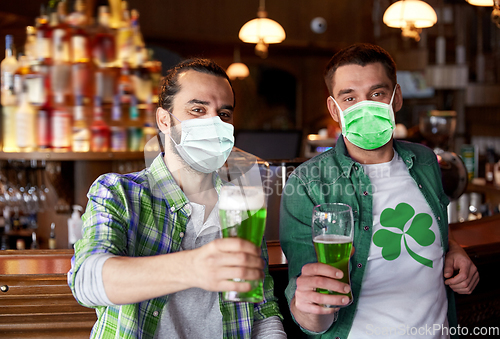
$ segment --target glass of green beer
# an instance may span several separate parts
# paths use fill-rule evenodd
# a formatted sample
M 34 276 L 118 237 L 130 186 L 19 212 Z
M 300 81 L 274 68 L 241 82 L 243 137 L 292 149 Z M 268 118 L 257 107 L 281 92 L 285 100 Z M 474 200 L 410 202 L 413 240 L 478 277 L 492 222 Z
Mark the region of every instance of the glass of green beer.
M 264 191 L 262 187 L 245 186 L 228 186 L 222 186 L 219 198 L 219 214 L 222 234 L 222 238 L 237 237 L 248 240 L 258 247 L 261 247 L 265 228 L 266 216 L 266 201 Z M 246 281 L 251 284 L 252 288 L 249 292 L 243 292 L 229 291 L 223 292 L 223 299 L 227 301 L 246 302 L 250 302 L 257 303 L 263 301 L 263 280 L 257 280 L 255 281 Z M 244 280 L 234 279 L 234 281 L 244 282 Z
M 352 247 L 354 226 L 352 210 L 349 205 L 340 203 L 324 203 L 314 207 L 312 219 L 312 236 L 318 262 L 330 265 L 343 271 L 343 277 L 340 281 L 350 285 L 349 262 Z M 330 308 L 335 308 L 347 306 L 352 303 L 353 298 L 351 292 L 345 294 L 333 291 L 318 288 L 317 292 L 325 294 L 344 295 L 348 296 L 350 300 L 349 304 L 345 305 L 321 305 Z

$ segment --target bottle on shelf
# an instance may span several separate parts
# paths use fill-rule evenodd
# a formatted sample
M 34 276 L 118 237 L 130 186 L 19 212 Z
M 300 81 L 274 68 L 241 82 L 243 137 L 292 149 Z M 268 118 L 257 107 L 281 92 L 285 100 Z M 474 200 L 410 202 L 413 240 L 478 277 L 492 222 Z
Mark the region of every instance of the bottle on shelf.
M 129 125 L 127 130 L 128 150 L 132 152 L 143 151 L 143 129 L 140 123 L 140 119 L 139 110 L 137 106 L 137 100 L 134 94 L 131 98 L 131 103 L 129 109 Z
M 90 130 L 91 130 L 91 152 L 107 152 L 109 149 L 110 133 L 110 129 L 104 120 L 103 116 L 102 103 L 100 97 L 96 96 L 94 102 L 93 122 L 92 122 Z
M 27 152 L 35 151 L 37 147 L 36 130 L 37 113 L 34 107 L 29 102 L 27 87 L 23 82 L 22 84 L 23 90 L 21 94 L 21 100 L 15 114 L 16 116 L 16 134 L 17 146 L 20 151 Z
M 16 129 L 16 124 L 15 113 L 17 109 L 17 99 L 15 95 L 14 84 L 14 76 L 19 66 L 18 62 L 15 56 L 14 49 L 13 35 L 6 35 L 5 40 L 5 57 L 0 64 L 0 77 L 1 85 L 0 90 L 1 94 L 0 101 L 2 105 L 3 133 L 3 151 L 8 152 L 18 152 L 17 141 L 15 133 Z
M 122 67 L 120 76 L 117 82 L 117 90 L 120 101 L 123 104 L 131 104 L 131 98 L 134 94 L 134 88 L 132 80 L 130 74 L 129 66 L 128 62 L 124 62 Z
M 72 137 L 72 152 L 88 152 L 90 149 L 90 130 L 88 126 L 86 121 L 85 108 L 83 101 L 83 96 L 79 95 L 75 98 L 76 104 L 74 108 L 74 119 Z
M 133 46 L 134 44 L 133 51 L 133 60 L 132 62 L 134 67 L 141 64 L 142 61 L 147 59 L 147 51 L 145 47 L 145 43 L 140 29 L 139 20 L 139 12 L 135 9 L 131 9 L 131 24 L 133 32 Z
M 127 149 L 127 133 L 126 129 L 125 124 L 122 117 L 122 107 L 119 95 L 115 95 L 112 108 L 111 115 L 110 129 L 111 135 L 111 143 L 110 147 L 112 152 L 125 152 Z
M 33 231 L 32 234 L 32 241 L 30 247 L 32 249 L 38 249 L 39 247 L 37 239 L 37 236 L 35 231 Z
M 58 93 L 70 94 L 70 82 L 71 68 L 69 54 L 69 37 L 67 25 L 59 23 L 59 18 L 58 13 L 53 12 L 51 15 L 52 41 L 52 65 L 50 68 L 52 91 Z
M 112 31 L 109 26 L 109 6 L 100 6 L 98 14 L 98 26 L 94 36 L 92 47 L 92 54 L 94 62 L 100 68 L 104 67 L 108 67 L 112 66 L 116 59 L 115 37 Z
M 145 151 L 159 151 L 159 146 L 156 140 L 156 136 L 158 132 L 156 125 L 156 119 L 151 98 L 150 96 L 146 105 L 144 120 L 144 128 L 143 126 L 144 139 L 143 143 Z
M 496 156 L 494 148 L 488 146 L 486 154 L 485 175 L 486 182 L 489 184 L 493 184 L 494 182 L 494 168 L 496 161 L 495 161 Z
M 39 149 L 49 149 L 52 143 L 51 122 L 53 115 L 53 107 L 50 92 L 50 77 L 46 75 L 44 79 L 45 87 L 45 101 L 38 111 L 37 118 L 37 143 Z
M 133 37 L 134 33 L 132 29 L 130 16 L 130 12 L 128 9 L 128 3 L 125 1 L 121 1 L 121 18 L 119 26 L 117 30 L 116 38 L 117 56 L 118 66 L 122 68 L 125 62 L 130 64 L 131 60 L 130 59 L 133 54 L 134 48 L 133 41 Z
M 153 91 L 152 78 L 150 73 L 150 69 L 146 65 L 142 53 L 138 53 L 136 60 L 137 62 L 135 67 L 133 70 L 132 75 L 134 91 L 139 103 L 146 103 L 152 95 Z
M 75 11 L 69 15 L 68 14 L 67 22 L 70 28 L 71 36 L 70 40 L 71 64 L 72 72 L 71 77 L 73 93 L 75 96 L 82 95 L 89 98 L 92 96 L 91 89 L 92 91 L 92 66 L 90 62 L 91 57 L 90 38 L 87 29 L 87 18 L 85 14 L 85 2 L 82 0 L 76 0 L 74 7 Z
M 56 249 L 57 247 L 56 235 L 55 228 L 55 223 L 51 223 L 50 228 L 51 228 L 49 237 L 48 246 L 49 244 L 49 249 Z
M 48 17 L 46 13 L 45 8 L 42 3 L 41 7 L 40 16 L 36 18 L 36 49 L 37 57 L 41 64 L 43 64 L 47 66 L 51 64 L 52 58 L 52 29 L 49 23 Z
M 55 95 L 55 104 L 51 121 L 51 146 L 54 150 L 59 151 L 67 151 L 71 149 L 72 122 L 72 118 L 66 107 L 64 93 L 56 92 Z

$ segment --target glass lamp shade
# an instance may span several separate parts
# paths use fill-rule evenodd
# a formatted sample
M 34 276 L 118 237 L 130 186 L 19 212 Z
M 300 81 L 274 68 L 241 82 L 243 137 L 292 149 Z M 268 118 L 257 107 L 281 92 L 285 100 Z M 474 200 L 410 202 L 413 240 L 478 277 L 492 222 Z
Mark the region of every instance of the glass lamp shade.
M 416 28 L 425 28 L 433 26 L 437 21 L 437 15 L 433 8 L 425 2 L 418 0 L 402 0 L 392 4 L 392 5 L 388 7 L 383 16 L 383 21 L 387 26 L 395 28 L 403 28 L 408 26 L 412 26 Z
M 260 17 L 249 21 L 243 25 L 239 32 L 239 37 L 243 42 L 250 43 L 257 43 L 261 41 L 266 44 L 279 43 L 285 39 L 286 35 L 284 30 L 282 26 L 277 22 L 271 19 L 264 17 Z
M 493 0 L 465 0 L 470 4 L 476 6 L 490 7 L 493 6 Z
M 247 66 L 243 63 L 239 62 L 236 62 L 231 64 L 228 68 L 226 72 L 228 76 L 231 80 L 233 80 L 237 78 L 241 79 L 246 78 L 249 74 L 249 70 Z

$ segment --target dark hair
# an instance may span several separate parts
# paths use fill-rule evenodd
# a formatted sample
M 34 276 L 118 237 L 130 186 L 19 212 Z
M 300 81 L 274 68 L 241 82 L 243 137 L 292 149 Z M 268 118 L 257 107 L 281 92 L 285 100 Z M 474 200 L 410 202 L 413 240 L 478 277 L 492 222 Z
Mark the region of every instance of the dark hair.
M 339 67 L 346 65 L 354 64 L 362 66 L 369 64 L 380 62 L 386 70 L 387 75 L 391 81 L 393 86 L 395 86 L 397 82 L 396 69 L 396 65 L 393 59 L 387 51 L 376 45 L 365 43 L 358 43 L 343 49 L 336 53 L 330 60 L 324 72 L 324 79 L 329 92 L 333 96 L 333 80 L 334 74 Z
M 233 94 L 233 98 L 236 96 L 230 80 L 223 68 L 221 67 L 213 61 L 208 59 L 195 58 L 183 61 L 168 70 L 166 76 L 162 79 L 161 83 L 159 99 L 159 107 L 160 107 L 171 112 L 174 97 L 180 90 L 180 85 L 178 81 L 179 75 L 189 70 L 193 70 L 199 72 L 221 77 L 227 79 L 231 87 Z M 234 107 L 235 102 L 233 102 Z

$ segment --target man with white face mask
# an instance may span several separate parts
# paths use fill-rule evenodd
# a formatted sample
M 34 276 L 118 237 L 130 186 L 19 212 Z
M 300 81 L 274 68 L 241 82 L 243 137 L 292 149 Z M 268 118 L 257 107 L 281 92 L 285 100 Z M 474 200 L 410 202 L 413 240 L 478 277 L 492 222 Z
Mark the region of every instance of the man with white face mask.
M 340 51 L 329 61 L 324 78 L 330 94 L 327 100 L 328 109 L 332 117 L 343 129 L 335 147 L 319 155 L 297 168 L 288 179 L 281 202 L 280 227 L 280 239 L 283 250 L 288 259 L 290 280 L 286 292 L 292 314 L 305 333 L 322 338 L 371 338 L 378 335 L 387 338 L 413 337 L 432 338 L 449 338 L 448 333 L 458 333 L 451 326 L 457 326 L 453 292 L 470 294 L 480 280 L 476 268 L 465 252 L 450 236 L 447 221 L 446 207 L 449 201 L 442 188 L 439 164 L 433 151 L 422 145 L 393 140 L 392 136 L 395 125 L 394 113 L 400 110 L 403 102 L 401 91 L 396 79 L 396 67 L 390 55 L 380 47 L 367 44 L 356 44 Z M 340 281 L 343 275 L 342 271 L 332 266 L 318 263 L 311 236 L 311 219 L 313 207 L 320 203 L 345 203 L 352 207 L 354 222 L 354 250 L 350 262 L 351 286 Z M 331 290 L 336 294 L 320 294 L 316 288 Z M 326 308 L 321 305 L 347 305 L 340 308 Z M 349 300 L 349 291 L 353 297 Z
M 76 299 L 84 306 L 96 308 L 98 319 L 92 331 L 91 338 L 286 338 L 267 265 L 268 259 L 265 241 L 261 249 L 247 241 L 235 238 L 221 239 L 217 203 L 222 181 L 215 171 L 224 164 L 233 146 L 233 128 L 234 92 L 225 71 L 209 59 L 186 60 L 169 70 L 162 84 L 157 119 L 158 128 L 165 136 L 164 152 L 157 156 L 149 167 L 140 172 L 123 175 L 109 174 L 99 177 L 90 189 L 88 207 L 83 217 L 84 238 L 77 243 L 68 282 Z M 264 301 L 259 304 L 223 302 L 220 291 L 250 291 L 250 283 L 231 281 L 235 278 L 246 280 L 264 279 Z

